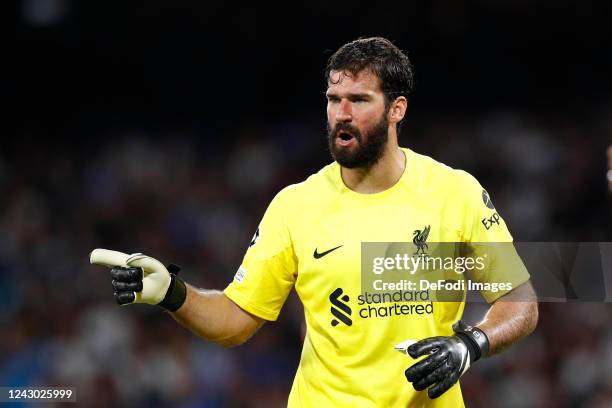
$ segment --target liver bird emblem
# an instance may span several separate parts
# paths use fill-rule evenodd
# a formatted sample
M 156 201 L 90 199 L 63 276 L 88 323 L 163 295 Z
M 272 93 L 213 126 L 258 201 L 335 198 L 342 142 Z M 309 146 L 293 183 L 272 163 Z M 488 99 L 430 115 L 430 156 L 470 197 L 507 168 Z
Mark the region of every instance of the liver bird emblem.
M 426 250 L 428 250 L 428 246 L 426 242 L 430 231 L 430 225 L 427 225 L 424 229 L 420 230 L 418 229 L 414 231 L 413 242 L 417 248 L 415 255 L 426 254 Z

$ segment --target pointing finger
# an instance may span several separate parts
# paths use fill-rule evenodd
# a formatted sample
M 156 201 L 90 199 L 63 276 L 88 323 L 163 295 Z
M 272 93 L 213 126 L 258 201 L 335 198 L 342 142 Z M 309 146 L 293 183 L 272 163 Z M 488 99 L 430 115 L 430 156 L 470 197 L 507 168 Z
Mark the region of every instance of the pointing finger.
M 110 267 L 117 266 L 127 266 L 127 260 L 130 255 L 117 251 L 110 250 L 106 249 L 98 248 L 93 250 L 90 254 L 90 263 L 97 265 Z

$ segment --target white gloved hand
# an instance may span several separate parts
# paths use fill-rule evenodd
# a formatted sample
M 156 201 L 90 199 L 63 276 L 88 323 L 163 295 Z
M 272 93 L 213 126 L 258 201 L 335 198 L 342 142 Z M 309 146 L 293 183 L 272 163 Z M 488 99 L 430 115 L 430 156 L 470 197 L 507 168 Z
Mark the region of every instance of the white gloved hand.
M 161 306 L 173 311 L 182 305 L 185 299 L 185 284 L 175 275 L 170 273 L 166 267 L 156 259 L 140 253 L 136 253 L 129 255 L 121 252 L 104 249 L 94 249 L 90 255 L 90 263 L 111 268 L 111 276 L 116 300 L 121 305 L 133 303 L 143 303 Z M 173 272 L 178 271 L 178 267 L 172 266 Z

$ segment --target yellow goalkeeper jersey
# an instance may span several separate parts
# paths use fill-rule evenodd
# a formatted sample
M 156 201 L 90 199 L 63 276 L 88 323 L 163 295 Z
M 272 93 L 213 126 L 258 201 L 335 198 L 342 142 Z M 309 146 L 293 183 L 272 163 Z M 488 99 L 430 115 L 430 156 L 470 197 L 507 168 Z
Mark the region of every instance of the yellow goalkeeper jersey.
M 271 202 L 235 276 L 223 293 L 246 311 L 269 321 L 276 319 L 293 286 L 303 303 L 307 330 L 300 361 L 289 397 L 289 408 L 356 407 L 364 408 L 453 407 L 465 406 L 458 383 L 437 399 L 431 400 L 425 391 L 417 392 L 405 378 L 404 370 L 416 362 L 393 347 L 401 341 L 453 334 L 451 326 L 463 314 L 464 302 L 416 301 L 410 298 L 370 296 L 363 286 L 362 263 L 364 243 L 415 242 L 425 252 L 427 242 L 511 242 L 512 238 L 486 192 L 472 176 L 407 149 L 402 149 L 406 156 L 406 167 L 399 181 L 389 189 L 375 194 L 360 194 L 349 189 L 342 181 L 340 165 L 331 163 L 303 182 L 283 189 Z M 527 281 L 530 277 L 515 251 L 515 260 L 493 263 L 478 280 L 503 281 L 515 287 Z M 506 293 L 507 290 L 480 291 L 489 303 Z

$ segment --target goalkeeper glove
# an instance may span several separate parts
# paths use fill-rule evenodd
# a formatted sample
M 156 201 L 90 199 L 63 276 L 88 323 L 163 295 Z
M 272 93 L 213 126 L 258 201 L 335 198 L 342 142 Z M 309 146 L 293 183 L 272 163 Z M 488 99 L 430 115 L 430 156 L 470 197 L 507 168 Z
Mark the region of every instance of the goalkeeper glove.
M 121 252 L 102 249 L 94 249 L 90 255 L 90 263 L 103 266 L 110 267 L 110 271 L 115 298 L 118 304 L 123 305 L 134 303 L 142 303 L 158 305 L 170 311 L 175 311 L 182 306 L 186 297 L 186 284 L 176 275 L 180 269 L 177 265 L 170 264 L 167 269 L 162 263 L 155 259 L 139 253 L 129 255 Z
M 405 371 L 406 379 L 412 383 L 415 390 L 421 391 L 427 388 L 429 397 L 433 399 L 438 397 L 451 388 L 468 369 L 472 363 L 483 357 L 487 356 L 489 349 L 489 342 L 485 333 L 481 330 L 459 321 L 453 325 L 455 335 L 445 337 L 441 336 L 424 339 L 407 347 L 405 351 L 414 359 L 427 354 L 428 357 L 414 364 Z

